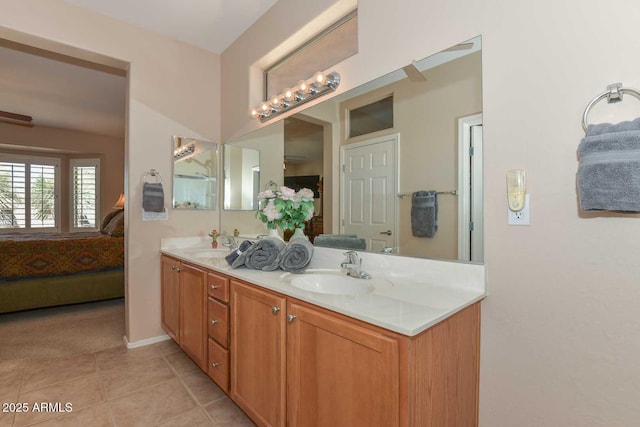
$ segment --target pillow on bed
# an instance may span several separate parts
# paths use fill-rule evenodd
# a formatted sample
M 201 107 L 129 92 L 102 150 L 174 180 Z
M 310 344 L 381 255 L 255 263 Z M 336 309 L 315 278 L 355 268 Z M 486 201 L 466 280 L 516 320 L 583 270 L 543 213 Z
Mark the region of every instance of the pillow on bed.
M 114 237 L 124 237 L 124 211 L 118 211 L 103 229 L 101 232 L 104 234 Z
M 118 213 L 123 212 L 120 210 L 113 210 L 106 215 L 102 221 L 100 229 L 102 233 L 106 227 L 109 223 Z

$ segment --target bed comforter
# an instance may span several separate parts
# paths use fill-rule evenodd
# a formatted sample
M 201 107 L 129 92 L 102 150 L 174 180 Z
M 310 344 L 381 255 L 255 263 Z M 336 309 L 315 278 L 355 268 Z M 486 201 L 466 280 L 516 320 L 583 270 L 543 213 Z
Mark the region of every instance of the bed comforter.
M 14 233 L 0 235 L 0 281 L 7 281 L 19 279 L 68 275 L 78 273 L 103 271 L 122 268 L 124 264 L 124 237 L 114 237 L 105 235 L 98 232 L 85 232 L 83 233 L 49 233 L 27 234 Z

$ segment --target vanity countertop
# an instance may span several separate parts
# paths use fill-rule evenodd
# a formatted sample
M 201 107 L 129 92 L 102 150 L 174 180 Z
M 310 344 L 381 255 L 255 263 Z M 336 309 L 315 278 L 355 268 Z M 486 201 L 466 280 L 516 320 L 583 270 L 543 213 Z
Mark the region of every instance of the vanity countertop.
M 255 284 L 259 286 L 408 336 L 416 335 L 464 308 L 486 297 L 485 270 L 484 265 L 456 262 L 404 257 L 382 254 L 359 252 L 363 269 L 372 276 L 372 280 L 348 278 L 355 281 L 366 281 L 373 288 L 370 292 L 353 295 L 342 295 L 326 294 L 302 290 L 291 285 L 291 280 L 302 275 L 291 274 L 280 270 L 269 272 L 248 269 L 244 267 L 233 269 L 229 266 L 223 256 L 215 257 L 206 252 L 211 249 L 208 239 L 198 237 L 161 239 L 161 253 Z M 343 250 L 317 247 L 305 274 L 316 272 L 340 275 L 340 262 L 344 259 Z

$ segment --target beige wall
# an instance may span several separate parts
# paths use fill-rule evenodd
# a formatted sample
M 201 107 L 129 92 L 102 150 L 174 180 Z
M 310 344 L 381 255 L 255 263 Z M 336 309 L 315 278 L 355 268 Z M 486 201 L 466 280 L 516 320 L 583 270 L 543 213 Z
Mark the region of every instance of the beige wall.
M 0 0 L 0 38 L 31 44 L 100 62 L 129 63 L 129 86 L 128 90 L 125 188 L 127 197 L 126 222 L 127 243 L 126 256 L 127 282 L 126 296 L 128 318 L 127 339 L 132 342 L 165 334 L 160 325 L 160 267 L 159 246 L 161 237 L 203 235 L 218 224 L 218 213 L 210 211 L 169 211 L 169 221 L 142 221 L 142 176 L 151 168 L 158 170 L 163 178 L 166 206 L 170 206 L 171 185 L 172 135 L 215 141 L 220 140 L 220 62 L 218 56 L 205 51 L 77 7 L 60 0 Z
M 100 183 L 101 187 L 100 202 L 100 219 L 112 210 L 113 205 L 124 190 L 124 139 L 65 129 L 38 126 L 29 128 L 5 124 L 0 124 L 0 144 L 7 144 L 7 148 L 1 148 L 0 151 L 43 156 L 59 157 L 61 161 L 61 183 L 60 192 L 61 214 L 61 231 L 68 231 L 70 223 L 70 210 L 69 159 L 74 158 L 100 158 Z
M 534 426 L 639 426 L 640 376 L 637 360 L 640 349 L 640 321 L 636 311 L 640 294 L 640 218 L 609 215 L 587 217 L 578 211 L 575 191 L 576 149 L 583 132 L 580 123 L 585 105 L 609 84 L 619 81 L 632 87 L 640 87 L 640 58 L 636 55 L 638 35 L 635 23 L 640 17 L 640 8 L 635 0 L 596 1 L 489 1 L 359 0 L 359 53 L 336 67 L 342 76 L 341 92 L 474 36 L 482 35 L 485 196 L 485 254 L 489 296 L 483 303 L 481 356 L 480 425 L 489 427 Z M 258 124 L 249 121 L 247 113 L 252 104 L 248 89 L 259 84 L 250 78 L 248 68 L 286 39 L 283 28 L 293 31 L 316 16 L 318 11 L 295 7 L 295 0 L 283 0 L 222 56 L 224 119 L 223 136 L 234 135 Z M 505 171 L 514 168 L 526 168 L 530 185 L 531 225 L 527 227 L 508 227 L 505 202 Z M 637 99 L 628 99 L 616 106 L 597 105 L 591 116 L 592 121 L 627 119 L 638 115 Z M 326 8 L 334 2 L 318 1 L 313 7 Z M 292 26 L 273 25 L 285 16 Z M 619 19 L 606 19 L 618 13 Z

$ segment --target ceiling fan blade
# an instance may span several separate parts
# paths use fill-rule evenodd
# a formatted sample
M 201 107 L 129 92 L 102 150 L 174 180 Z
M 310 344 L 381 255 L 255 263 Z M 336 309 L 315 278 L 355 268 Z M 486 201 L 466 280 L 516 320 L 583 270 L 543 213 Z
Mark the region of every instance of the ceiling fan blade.
M 9 119 L 26 122 L 30 122 L 34 119 L 30 116 L 14 113 L 4 111 L 0 111 L 0 117 L 3 117 Z
M 0 123 L 10 124 L 15 125 L 26 127 L 30 127 L 28 128 L 34 127 L 34 124 L 29 122 L 15 120 L 2 117 L 0 117 Z
M 423 82 L 427 81 L 427 78 L 420 72 L 416 66 L 413 63 L 403 67 L 403 70 L 411 82 Z
M 450 52 L 455 51 L 466 50 L 471 49 L 474 45 L 474 43 L 463 43 L 456 45 L 442 51 L 445 52 Z

